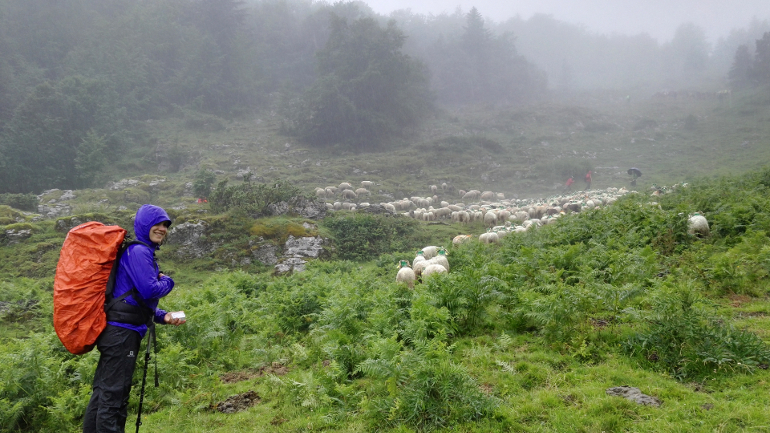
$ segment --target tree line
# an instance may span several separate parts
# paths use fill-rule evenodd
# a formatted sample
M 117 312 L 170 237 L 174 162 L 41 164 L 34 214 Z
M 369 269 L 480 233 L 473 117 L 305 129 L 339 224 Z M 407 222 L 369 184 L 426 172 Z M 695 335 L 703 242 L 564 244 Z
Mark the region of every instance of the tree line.
M 594 37 L 581 28 L 538 15 L 528 20 L 516 18 L 500 23 L 485 20 L 479 9 L 430 17 L 400 10 L 385 18 L 360 1 L 330 3 L 308 0 L 159 0 L 148 2 L 129 0 L 0 0 L 0 193 L 29 193 L 51 188 L 81 188 L 102 185 L 109 175 L 105 167 L 117 165 L 149 172 L 156 167 L 138 148 L 147 143 L 143 122 L 183 112 L 232 117 L 268 109 L 280 113 L 286 125 L 284 131 L 314 146 L 342 145 L 362 149 L 386 147 L 418 126 L 435 108 L 449 104 L 519 105 L 546 95 L 550 81 L 565 84 L 595 73 L 561 54 L 569 41 L 580 41 L 584 46 L 567 50 L 586 54 L 611 45 L 600 65 L 605 83 L 645 68 L 658 71 L 664 54 L 678 58 L 685 73 L 695 74 L 704 67 L 703 31 L 686 25 L 671 44 L 663 46 L 641 37 Z
M 729 72 L 729 77 L 732 88 L 738 90 L 753 87 L 770 85 L 770 32 L 765 32 L 762 38 L 755 41 L 755 48 L 753 54 L 750 50 L 749 45 L 741 45 L 737 48 L 732 66 Z

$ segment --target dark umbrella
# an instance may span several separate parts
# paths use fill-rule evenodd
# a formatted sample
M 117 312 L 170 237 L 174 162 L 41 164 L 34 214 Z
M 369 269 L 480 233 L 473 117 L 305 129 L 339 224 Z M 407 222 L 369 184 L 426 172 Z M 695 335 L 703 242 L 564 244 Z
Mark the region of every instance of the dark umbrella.
M 641 171 L 637 168 L 633 167 L 627 170 L 629 175 L 632 175 L 632 179 L 631 184 L 632 186 L 636 186 L 636 179 L 642 175 Z

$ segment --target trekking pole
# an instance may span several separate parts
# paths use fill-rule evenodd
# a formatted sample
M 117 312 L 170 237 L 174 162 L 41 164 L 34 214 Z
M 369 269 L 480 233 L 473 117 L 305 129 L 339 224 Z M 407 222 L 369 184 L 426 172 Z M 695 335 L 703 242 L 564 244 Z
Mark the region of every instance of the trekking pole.
M 145 357 L 145 362 L 141 389 L 140 398 L 136 423 L 136 433 L 138 433 L 141 425 L 142 425 L 141 418 L 143 403 L 145 393 L 145 389 L 147 372 L 151 356 L 150 351 L 150 346 L 152 342 L 153 344 L 154 332 L 151 332 L 150 331 L 147 343 Z M 154 326 L 152 330 L 154 331 Z M 156 380 L 157 383 L 157 377 Z

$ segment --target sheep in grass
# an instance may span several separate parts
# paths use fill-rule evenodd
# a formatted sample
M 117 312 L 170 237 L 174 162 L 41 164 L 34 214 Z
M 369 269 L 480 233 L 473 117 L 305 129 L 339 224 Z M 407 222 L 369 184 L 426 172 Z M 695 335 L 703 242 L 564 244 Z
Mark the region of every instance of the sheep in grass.
M 486 201 L 494 201 L 497 197 L 495 193 L 491 191 L 485 191 L 480 194 L 480 196 L 481 200 Z
M 700 237 L 704 237 L 709 236 L 710 231 L 708 222 L 705 217 L 698 212 L 694 212 L 689 218 L 688 223 L 688 233 Z
M 453 238 L 452 244 L 453 242 L 453 245 L 459 245 L 471 239 L 473 237 L 470 235 L 458 235 Z
M 439 248 L 440 247 L 434 246 L 426 246 L 421 250 L 426 260 L 428 260 L 436 256 L 438 252 Z
M 357 198 L 357 194 L 351 189 L 346 189 L 342 191 L 342 197 L 343 199 L 354 200 Z
M 442 266 L 448 271 L 450 269 L 447 257 L 447 252 L 443 247 L 439 249 L 438 254 L 429 261 L 433 264 L 438 264 Z
M 430 275 L 443 273 L 447 273 L 447 269 L 442 266 L 442 265 L 434 263 L 432 263 L 425 267 L 422 271 L 422 277 L 423 279 L 429 277 Z
M 325 199 L 326 197 L 326 190 L 322 188 L 318 187 L 320 188 L 315 188 L 315 194 L 317 198 L 321 199 Z
M 370 181 L 362 181 L 361 183 L 361 187 L 364 188 L 369 188 L 373 186 L 374 186 L 374 182 Z
M 359 196 L 364 195 L 370 195 L 370 191 L 365 188 L 362 187 L 355 190 L 355 194 Z
M 494 226 L 497 222 L 497 214 L 492 209 L 484 214 L 483 220 L 485 226 L 490 227 Z
M 479 236 L 479 240 L 480 242 L 485 244 L 498 243 L 499 241 L 499 237 L 496 233 L 491 231 L 491 229 L 487 231 L 489 232 L 484 233 Z
M 428 260 L 424 260 L 424 259 L 419 261 L 415 260 L 412 265 L 412 270 L 414 271 L 416 278 L 422 277 L 421 276 L 423 271 L 427 266 L 431 264 Z
M 348 182 L 342 182 L 339 186 L 338 188 L 341 190 L 351 190 L 353 189 L 352 185 Z
M 438 186 L 436 185 L 430 185 L 430 190 L 433 195 L 437 194 L 438 188 Z
M 400 268 L 397 274 L 396 279 L 396 283 L 402 283 L 406 284 L 410 288 L 414 288 L 414 282 L 416 278 L 415 272 L 413 270 L 409 265 L 409 262 L 406 260 L 400 260 Z

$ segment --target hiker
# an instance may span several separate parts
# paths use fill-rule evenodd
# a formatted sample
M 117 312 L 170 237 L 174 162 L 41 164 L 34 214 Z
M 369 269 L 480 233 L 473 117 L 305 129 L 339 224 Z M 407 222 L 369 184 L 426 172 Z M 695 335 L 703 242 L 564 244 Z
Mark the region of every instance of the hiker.
M 573 176 L 569 176 L 571 177 L 566 181 L 564 191 L 562 192 L 565 192 L 571 190 L 574 180 Z
M 83 428 L 83 432 L 124 432 L 131 386 L 141 341 L 148 330 L 148 324 L 152 327 L 153 323 L 180 325 L 186 321 L 182 318 L 172 318 L 172 314 L 157 307 L 159 299 L 169 294 L 175 285 L 173 280 L 161 272 L 155 259 L 155 252 L 166 237 L 171 220 L 163 208 L 145 204 L 137 211 L 134 223 L 135 238 L 144 244 L 130 245 L 119 261 L 113 296 L 117 299 L 127 292 L 131 293 L 107 312 L 107 325 L 95 342 L 100 355 L 93 382 L 93 392 L 86 411 Z
M 592 172 L 590 169 L 585 176 L 586 187 L 585 189 L 586 191 L 590 189 L 591 184 L 592 180 L 592 175 L 591 177 Z

